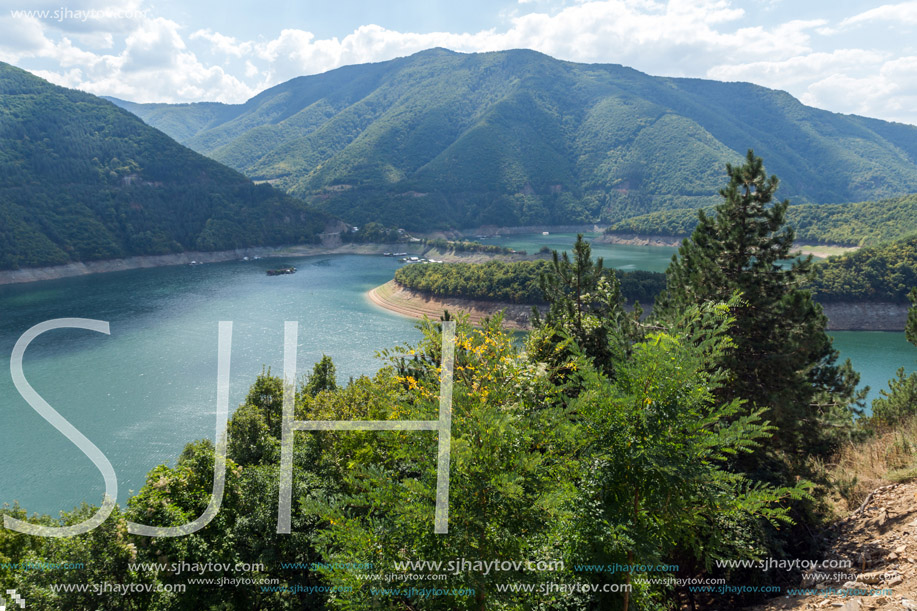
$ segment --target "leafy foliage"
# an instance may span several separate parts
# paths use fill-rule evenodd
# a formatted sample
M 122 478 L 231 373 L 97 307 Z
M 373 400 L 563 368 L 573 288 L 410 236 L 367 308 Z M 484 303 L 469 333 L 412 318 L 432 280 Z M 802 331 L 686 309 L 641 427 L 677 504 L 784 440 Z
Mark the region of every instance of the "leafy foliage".
M 35 538 L 0 529 L 2 561 L 82 562 L 90 571 L 3 571 L 1 585 L 26 594 L 32 609 L 116 607 L 130 610 L 327 609 L 512 609 L 653 608 L 667 592 L 663 585 L 641 585 L 625 598 L 588 590 L 555 592 L 534 599 L 531 592 L 501 591 L 500 585 L 622 583 L 621 574 L 577 572 L 574 562 L 637 561 L 651 564 L 691 555 L 696 563 L 729 554 L 757 559 L 763 552 L 754 524 L 788 521 L 787 500 L 804 496 L 804 487 L 780 488 L 758 485 L 724 468 L 727 456 L 753 448 L 769 431 L 755 413 L 735 419 L 740 402 L 719 403 L 712 392 L 724 378 L 707 364 L 729 346 L 727 305 L 689 309 L 682 320 L 634 345 L 610 379 L 574 344 L 569 344 L 566 378 L 503 330 L 498 316 L 479 330 L 459 320 L 456 336 L 451 453 L 449 535 L 435 535 L 432 527 L 437 483 L 436 436 L 426 431 L 315 431 L 297 434 L 294 445 L 292 534 L 276 534 L 279 453 L 284 383 L 263 371 L 230 421 L 225 493 L 220 511 L 206 528 L 184 537 L 149 538 L 127 535 L 126 519 L 153 525 L 179 525 L 199 516 L 209 501 L 214 459 L 210 441 L 190 443 L 174 465 L 157 466 L 124 512 L 116 511 L 103 526 L 76 538 Z M 336 386 L 331 359 L 323 358 L 294 399 L 297 420 L 434 420 L 439 409 L 441 342 L 439 325 L 425 320 L 419 344 L 382 351 L 387 364 L 375 375 Z M 491 572 L 453 565 L 442 580 L 423 584 L 394 564 L 408 560 L 453 561 L 563 561 L 551 572 L 522 566 Z M 151 587 L 134 595 L 55 590 L 55 584 L 79 584 L 132 583 Z M 473 595 L 426 596 L 418 586 L 473 589 Z M 32 517 L 46 524 L 77 521 L 93 510 L 85 506 L 60 518 Z M 203 574 L 174 568 L 182 563 L 220 563 Z M 218 586 L 220 580 L 243 580 L 251 586 Z M 17 507 L 2 510 L 24 519 L 26 513 Z M 213 585 L 191 580 L 192 576 L 217 580 Z M 560 330 L 568 321 L 553 320 Z
M 345 67 L 319 75 L 297 78 L 272 88 L 241 105 L 128 105 L 129 109 L 191 147 L 256 179 L 273 180 L 277 186 L 357 225 L 371 221 L 417 230 L 458 226 L 559 224 L 617 220 L 661 209 L 694 209 L 715 205 L 720 166 L 738 161 L 749 144 L 769 158 L 773 169 L 783 177 L 786 194 L 797 201 L 818 203 L 860 201 L 917 192 L 917 128 L 806 107 L 786 93 L 744 83 L 653 77 L 622 66 L 562 62 L 535 52 L 520 50 L 466 55 L 434 49 L 386 62 Z
M 710 217 L 701 210 L 697 227 L 680 248 L 667 271 L 667 288 L 658 299 L 653 313 L 664 320 L 677 317 L 680 311 L 695 304 L 728 300 L 732 294 L 741 294 L 742 305 L 731 309 L 736 320 L 732 335 L 741 358 L 725 359 L 719 365 L 729 370 L 733 378 L 721 392 L 722 399 L 744 398 L 751 408 L 768 407 L 768 417 L 778 429 L 772 446 L 791 454 L 828 453 L 840 439 L 840 432 L 851 429 L 858 398 L 854 391 L 858 378 L 849 365 L 837 366 L 838 354 L 825 332 L 826 318 L 807 290 L 801 288 L 812 274 L 812 259 L 795 260 L 791 253 L 795 233 L 784 225 L 788 201 L 771 203 L 778 183 L 776 176 L 766 177 L 762 160 L 749 151 L 745 163 L 739 166 L 727 165 L 728 185 L 720 192 L 724 200 Z
M 907 303 L 908 294 L 917 284 L 917 235 L 907 239 L 885 244 L 863 248 L 854 252 L 829 258 L 823 263 L 816 265 L 811 285 L 817 299 L 824 302 L 841 301 L 875 301 Z
M 811 289 L 814 298 L 821 303 L 848 302 L 883 302 L 906 303 L 908 291 L 917 284 L 917 237 L 884 245 L 864 248 L 854 253 L 832 257 L 814 264 L 812 274 L 801 287 Z M 510 263 L 492 261 L 481 264 L 461 263 L 410 265 L 397 269 L 394 280 L 407 288 L 439 297 L 454 297 L 521 304 L 541 305 L 545 303 L 538 279 L 550 267 L 547 261 L 526 261 Z M 657 272 L 614 270 L 624 301 L 647 304 L 653 301 L 665 288 L 665 275 Z
M 523 255 L 528 254 L 523 250 L 519 251 L 506 247 L 490 244 L 485 244 L 478 242 L 459 240 L 447 240 L 439 238 L 435 239 L 425 239 L 424 244 L 439 251 L 455 253 L 477 252 L 493 254 L 518 254 Z
M 316 396 L 319 392 L 326 391 L 333 391 L 337 388 L 336 375 L 336 369 L 331 358 L 324 354 L 321 360 L 315 364 L 312 374 L 307 381 L 303 390 L 311 396 Z
M 749 453 L 770 437 L 773 428 L 760 420 L 763 409 L 744 411 L 739 399 L 723 405 L 713 393 L 727 378 L 717 364 L 734 348 L 727 333 L 731 323 L 729 304 L 690 306 L 670 331 L 655 331 L 633 346 L 631 357 L 619 363 L 613 382 L 587 366 L 583 370 L 585 388 L 571 405 L 582 418 L 581 430 L 592 466 L 578 489 L 578 502 L 584 508 L 576 514 L 570 537 L 581 562 L 593 564 L 664 565 L 677 554 L 708 571 L 718 558 L 756 557 L 766 552 L 754 534 L 758 520 L 774 525 L 791 522 L 786 506 L 774 505 L 775 498 L 802 499 L 807 496 L 804 487 L 774 488 L 729 471 L 725 464 L 737 454 Z M 616 608 L 617 597 L 604 596 L 598 608 Z M 635 591 L 645 599 L 649 593 L 638 585 Z M 623 577 L 631 584 L 630 572 Z
M 911 372 L 908 376 L 903 367 L 896 372 L 896 377 L 889 380 L 888 389 L 880 389 L 880 396 L 873 400 L 872 407 L 872 415 L 870 419 L 870 425 L 881 427 L 893 427 L 907 420 L 917 416 L 917 372 Z
M 540 305 L 546 303 L 539 283 L 541 276 L 549 270 L 551 264 L 546 261 L 525 261 L 509 263 L 497 261 L 490 261 L 482 264 L 461 263 L 410 265 L 399 268 L 395 274 L 395 280 L 400 284 L 411 289 L 441 297 L 453 297 L 524 304 Z M 636 271 L 604 270 L 605 275 L 614 275 L 620 285 L 621 292 L 625 300 L 650 303 L 664 287 L 664 274 L 656 272 Z
M 169 137 L 108 102 L 88 94 L 56 86 L 21 70 L 0 62 L 0 270 L 139 255 L 155 255 L 194 250 L 209 251 L 234 249 L 248 246 L 314 242 L 331 218 L 265 185 L 255 185 L 240 174 L 175 143 Z
M 394 243 L 406 241 L 406 236 L 395 228 L 390 228 L 378 223 L 371 222 L 359 227 L 356 232 L 349 229 L 342 230 L 340 235 L 343 242 L 364 243 Z
M 787 224 L 795 229 L 796 238 L 801 242 L 858 246 L 871 245 L 901 239 L 917 233 L 917 194 L 875 201 L 868 201 L 844 204 L 811 204 L 791 205 L 787 211 Z M 658 211 L 620 221 L 606 229 L 607 234 L 625 234 L 632 233 L 648 235 L 682 236 L 690 234 L 697 225 L 697 212 L 692 209 Z
M 599 370 L 612 377 L 615 368 L 626 356 L 631 344 L 642 336 L 637 320 L 643 312 L 638 306 L 631 315 L 625 312 L 620 286 L 615 275 L 604 273 L 602 257 L 593 262 L 589 243 L 579 234 L 574 245 L 572 261 L 569 253 L 553 251 L 551 267 L 539 277 L 539 287 L 549 307 L 543 318 L 537 308 L 533 308 L 533 332 L 530 345 L 534 357 L 557 367 L 567 367 L 561 363 L 570 359 L 571 351 L 582 350 Z

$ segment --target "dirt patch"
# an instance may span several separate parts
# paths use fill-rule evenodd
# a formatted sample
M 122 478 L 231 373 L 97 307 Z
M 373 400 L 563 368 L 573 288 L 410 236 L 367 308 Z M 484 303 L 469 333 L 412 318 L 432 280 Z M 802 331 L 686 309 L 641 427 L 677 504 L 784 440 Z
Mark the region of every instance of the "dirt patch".
M 821 568 L 805 572 L 797 592 L 785 589 L 786 595 L 748 609 L 752 611 L 766 611 L 839 608 L 845 611 L 888 610 L 917 609 L 917 482 L 887 485 L 874 490 L 861 506 L 844 518 L 833 524 L 828 533 L 829 544 L 826 559 L 849 561 L 851 568 Z
M 647 235 L 628 233 L 616 233 L 612 234 L 606 234 L 595 240 L 596 242 L 613 244 L 628 245 L 678 247 L 687 236 Z
M 817 258 L 825 258 L 845 254 L 856 251 L 860 248 L 856 246 L 826 245 L 821 244 L 797 244 L 794 250 L 794 254 L 806 255 L 810 254 Z
M 453 298 L 437 298 L 405 288 L 393 280 L 368 292 L 366 297 L 375 305 L 408 317 L 417 318 L 427 317 L 437 321 L 446 309 L 453 313 L 462 312 L 468 314 L 471 323 L 479 326 L 485 317 L 490 317 L 501 311 L 505 313 L 504 326 L 510 329 L 527 330 L 531 328 L 531 306 Z

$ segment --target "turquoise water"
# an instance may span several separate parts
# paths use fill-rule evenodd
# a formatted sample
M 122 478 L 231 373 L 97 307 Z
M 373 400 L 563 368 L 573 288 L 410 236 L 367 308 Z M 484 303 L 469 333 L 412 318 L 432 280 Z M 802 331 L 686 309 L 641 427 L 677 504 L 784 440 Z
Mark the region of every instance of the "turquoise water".
M 174 461 L 187 441 L 214 436 L 218 321 L 234 320 L 230 408 L 237 406 L 263 365 L 282 372 L 283 327 L 286 320 L 300 321 L 298 369 L 305 374 L 324 352 L 334 359 L 340 381 L 379 369 L 374 351 L 420 337 L 412 321 L 370 305 L 362 293 L 392 278 L 397 262 L 383 257 L 337 256 L 290 260 L 300 270 L 295 275 L 267 277 L 264 270 L 286 262 L 275 260 L 138 270 L 0 288 L 0 352 L 6 362 L 18 337 L 34 324 L 58 317 L 81 317 L 110 321 L 111 336 L 83 330 L 54 330 L 34 340 L 24 358 L 25 375 L 36 391 L 105 453 L 118 473 L 120 502 L 143 485 L 146 472 L 160 463 Z M 99 503 L 103 489 L 102 476 L 79 450 L 41 418 L 15 391 L 7 365 L 0 368 L 3 425 L 0 434 L 0 502 L 18 501 L 29 510 L 54 513 L 85 501 Z
M 879 390 L 888 390 L 888 380 L 894 377 L 898 368 L 903 367 L 909 372 L 917 370 L 917 348 L 907 342 L 903 332 L 851 331 L 829 331 L 829 335 L 833 337 L 835 347 L 840 351 L 841 359 L 850 358 L 853 367 L 861 376 L 861 386 L 867 385 L 871 387 L 868 397 L 868 402 L 879 396 Z
M 841 353 L 841 359 L 850 358 L 855 369 L 861 374 L 861 386 L 871 386 L 867 402 L 878 396 L 879 390 L 887 388 L 887 383 L 900 366 L 910 371 L 917 369 L 917 348 L 908 343 L 902 332 L 834 331 L 829 333 L 834 338 L 835 346 Z M 630 246 L 596 243 L 591 243 L 593 256 L 605 258 L 606 266 L 628 270 L 635 269 L 664 272 L 677 249 L 672 247 Z M 521 234 L 481 240 L 485 243 L 527 250 L 529 254 L 536 253 L 543 246 L 560 251 L 571 251 L 576 238 L 576 233 L 552 233 L 547 236 L 539 234 Z M 601 235 L 596 233 L 584 233 L 585 238 L 591 240 Z
M 37 392 L 107 454 L 118 474 L 120 502 L 143 485 L 146 473 L 159 463 L 173 462 L 188 441 L 213 436 L 216 401 L 217 334 L 219 320 L 234 320 L 230 408 L 237 406 L 264 365 L 281 372 L 284 321 L 297 320 L 300 326 L 298 370 L 306 374 L 324 353 L 334 358 L 339 381 L 378 370 L 377 350 L 420 337 L 413 321 L 372 306 L 364 297 L 365 291 L 390 279 L 399 264 L 390 257 L 332 256 L 147 269 L 4 287 L 0 287 L 0 352 L 5 363 L 0 369 L 0 462 L 0 502 L 18 501 L 29 510 L 52 514 L 84 502 L 99 503 L 103 488 L 101 475 L 84 455 L 40 417 L 15 391 L 6 362 L 16 341 L 30 326 L 57 317 L 79 317 L 110 321 L 111 336 L 80 330 L 54 330 L 35 340 L 24 357 L 25 375 Z M 917 351 L 903 340 L 903 333 L 836 332 L 837 345 L 864 375 L 864 383 L 881 389 L 899 366 L 914 367 Z M 626 265 L 654 267 L 669 256 L 659 250 L 633 246 L 609 258 L 618 247 L 602 245 L 596 254 Z M 264 270 L 287 264 L 297 265 L 296 275 L 267 277 Z
M 591 242 L 592 253 L 593 257 L 602 257 L 606 268 L 615 268 L 625 270 L 641 270 L 663 272 L 667 268 L 676 249 L 672 247 L 640 246 L 617 245 Z M 539 234 L 527 234 L 511 235 L 480 240 L 482 243 L 498 245 L 519 250 L 526 250 L 528 254 L 536 254 L 543 245 L 553 250 L 572 252 L 572 247 L 576 239 L 576 233 L 552 233 L 547 236 Z M 591 241 L 601 235 L 596 233 L 584 233 L 584 238 Z

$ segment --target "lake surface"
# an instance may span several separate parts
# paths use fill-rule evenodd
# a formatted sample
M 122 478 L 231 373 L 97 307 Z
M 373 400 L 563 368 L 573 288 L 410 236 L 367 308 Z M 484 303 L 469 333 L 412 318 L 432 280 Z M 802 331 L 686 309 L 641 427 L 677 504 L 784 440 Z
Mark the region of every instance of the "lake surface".
M 853 367 L 861 376 L 860 386 L 870 385 L 867 407 L 874 398 L 879 397 L 879 390 L 888 390 L 888 380 L 894 377 L 899 367 L 904 367 L 907 373 L 917 370 L 917 349 L 906 340 L 904 332 L 858 331 L 829 331 L 828 333 L 834 340 L 834 347 L 840 351 L 842 361 L 846 358 L 850 358 Z
M 591 243 L 593 258 L 602 257 L 606 268 L 615 268 L 625 270 L 641 270 L 661 272 L 665 271 L 677 249 L 673 247 L 619 245 L 602 243 Z M 552 233 L 547 236 L 539 234 L 528 234 L 510 235 L 479 240 L 483 243 L 497 245 L 525 251 L 529 254 L 536 254 L 543 245 L 553 250 L 572 252 L 577 233 Z M 602 234 L 588 232 L 583 234 L 585 239 L 592 240 Z
M 324 353 L 334 358 L 339 381 L 376 371 L 382 363 L 373 355 L 380 349 L 420 339 L 413 321 L 372 306 L 364 297 L 366 290 L 390 280 L 399 264 L 395 259 L 378 256 L 341 255 L 149 269 L 0 287 L 0 404 L 4 423 L 0 429 L 0 503 L 17 500 L 30 511 L 55 514 L 85 501 L 98 504 L 103 490 L 102 476 L 79 450 L 41 418 L 15 391 L 6 362 L 18 337 L 35 324 L 54 318 L 79 317 L 110 321 L 111 336 L 83 330 L 54 330 L 34 340 L 24 359 L 25 375 L 36 391 L 104 452 L 118 473 L 120 502 L 143 485 L 146 473 L 158 464 L 173 462 L 188 441 L 213 436 L 216 401 L 217 334 L 219 321 L 234 321 L 230 409 L 239 405 L 263 365 L 282 372 L 283 321 L 300 321 L 298 370 L 305 375 Z M 864 375 L 864 383 L 880 389 L 901 365 L 913 369 L 917 353 L 898 333 L 834 332 L 838 346 Z M 598 245 L 595 255 L 605 256 L 610 266 L 655 269 L 671 255 L 671 249 Z M 294 275 L 266 277 L 265 269 L 295 264 L 299 271 Z M 558 235 L 555 248 L 568 248 L 575 236 Z M 540 236 L 512 236 L 518 244 L 543 241 Z
M 104 487 L 100 473 L 75 446 L 43 420 L 15 391 L 7 363 L 16 339 L 34 324 L 59 317 L 80 317 L 110 321 L 111 336 L 83 330 L 55 330 L 38 337 L 29 348 L 24 359 L 25 376 L 37 392 L 103 451 L 115 467 L 119 480 L 119 502 L 144 484 L 146 471 L 163 462 L 173 462 L 187 442 L 215 434 L 218 321 L 234 321 L 232 352 L 230 410 L 243 401 L 248 388 L 265 365 L 281 373 L 284 320 L 298 320 L 300 328 L 298 370 L 305 375 L 325 353 L 334 359 L 339 381 L 376 371 L 381 364 L 374 351 L 421 337 L 411 320 L 377 308 L 366 301 L 362 293 L 391 279 L 399 263 L 391 258 L 353 255 L 186 266 L 129 271 L 37 283 L 0 287 L 0 349 L 4 364 L 0 371 L 3 425 L 0 429 L 0 502 L 20 501 L 28 510 L 55 513 L 85 500 L 98 504 Z M 266 277 L 265 269 L 291 262 L 300 270 L 294 275 Z

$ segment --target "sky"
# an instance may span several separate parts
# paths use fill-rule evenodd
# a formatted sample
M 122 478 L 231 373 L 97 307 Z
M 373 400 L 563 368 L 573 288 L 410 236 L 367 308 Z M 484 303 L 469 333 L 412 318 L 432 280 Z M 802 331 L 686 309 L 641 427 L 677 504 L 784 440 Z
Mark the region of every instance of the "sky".
M 653 75 L 745 81 L 789 92 L 805 104 L 837 112 L 917 124 L 917 0 L 885 4 L 846 0 L 438 0 L 237 1 L 189 0 L 101 0 L 51 1 L 0 0 L 0 60 L 24 68 L 57 84 L 138 102 L 218 101 L 238 104 L 267 88 L 297 76 L 320 73 L 344 65 L 388 60 L 437 46 L 468 53 L 527 47 L 569 61 L 622 64 Z

